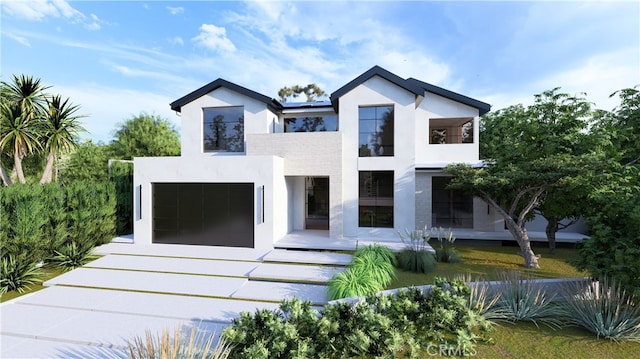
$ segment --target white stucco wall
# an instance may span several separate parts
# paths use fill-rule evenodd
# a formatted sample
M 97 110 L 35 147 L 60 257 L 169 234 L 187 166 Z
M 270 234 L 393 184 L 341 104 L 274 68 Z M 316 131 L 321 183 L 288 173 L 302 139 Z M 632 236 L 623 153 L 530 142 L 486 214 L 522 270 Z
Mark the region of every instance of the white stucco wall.
M 285 215 L 288 211 L 288 203 L 278 199 L 287 197 L 287 187 L 284 176 L 284 159 L 273 156 L 208 156 L 202 154 L 198 156 L 180 157 L 147 157 L 134 159 L 134 192 L 141 186 L 143 196 L 134 201 L 134 213 L 142 213 L 142 219 L 137 216 L 134 220 L 134 238 L 135 244 L 147 245 L 152 243 L 152 215 L 153 211 L 152 188 L 152 183 L 254 183 L 254 195 L 259 187 L 265 185 L 264 200 L 264 222 L 259 224 L 256 217 L 254 232 L 255 236 L 254 240 L 256 248 L 272 248 L 275 237 L 280 238 L 287 230 L 287 221 Z M 260 204 L 260 199 L 254 196 L 254 219 Z
M 343 207 L 344 235 L 348 237 L 360 237 L 364 238 L 382 236 L 388 238 L 397 237 L 396 232 L 407 228 L 411 229 L 415 228 L 415 179 L 414 175 L 415 153 L 415 95 L 377 76 L 366 81 L 343 96 L 339 100 L 339 118 L 340 128 L 343 135 L 343 181 L 342 186 L 344 203 Z M 394 171 L 394 228 L 359 228 L 358 223 L 358 191 L 359 171 Z M 360 106 L 376 106 L 379 105 L 394 105 L 394 157 L 378 157 L 358 158 L 358 110 Z
M 214 107 L 244 106 L 244 124 L 245 142 L 247 134 L 262 133 L 269 133 L 273 128 L 273 122 L 277 120 L 278 116 L 269 110 L 265 103 L 256 100 L 227 89 L 223 87 L 221 87 L 185 105 L 181 109 L 181 142 L 182 148 L 181 155 L 185 157 L 198 156 L 204 153 L 203 148 L 203 108 Z M 222 153 L 208 152 L 207 155 L 212 156 L 217 156 L 238 155 L 238 153 Z

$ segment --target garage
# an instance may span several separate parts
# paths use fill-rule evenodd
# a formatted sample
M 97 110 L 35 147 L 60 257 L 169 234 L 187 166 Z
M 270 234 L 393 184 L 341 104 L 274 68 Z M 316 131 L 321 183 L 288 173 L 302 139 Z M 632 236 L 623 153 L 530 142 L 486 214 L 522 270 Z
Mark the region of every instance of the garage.
M 153 204 L 152 237 L 152 243 L 239 247 L 254 248 L 254 183 L 152 183 Z

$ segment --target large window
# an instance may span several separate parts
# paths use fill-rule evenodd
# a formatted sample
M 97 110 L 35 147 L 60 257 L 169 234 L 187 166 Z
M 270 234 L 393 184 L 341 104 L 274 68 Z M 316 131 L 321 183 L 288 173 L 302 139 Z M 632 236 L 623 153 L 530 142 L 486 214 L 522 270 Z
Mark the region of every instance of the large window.
M 393 106 L 377 106 L 373 107 L 359 107 L 359 157 L 390 156 L 394 156 L 394 110 Z
M 359 227 L 380 227 L 393 228 L 394 222 L 393 210 L 394 184 L 394 171 L 363 171 L 359 173 Z
M 242 106 L 236 106 L 234 107 L 226 107 L 204 108 L 204 126 L 203 147 L 205 152 L 244 152 L 244 110 Z
M 432 225 L 437 227 L 452 228 L 473 228 L 473 196 L 469 195 L 457 190 L 446 189 L 451 179 L 450 177 L 432 177 Z
M 338 130 L 338 123 L 337 116 L 333 115 L 326 115 L 322 116 L 306 117 L 285 118 L 285 132 L 313 132 L 336 131 Z
M 438 118 L 436 119 L 430 119 L 429 122 L 430 135 L 429 140 L 429 144 L 450 144 L 473 143 L 474 132 L 473 131 L 473 118 Z

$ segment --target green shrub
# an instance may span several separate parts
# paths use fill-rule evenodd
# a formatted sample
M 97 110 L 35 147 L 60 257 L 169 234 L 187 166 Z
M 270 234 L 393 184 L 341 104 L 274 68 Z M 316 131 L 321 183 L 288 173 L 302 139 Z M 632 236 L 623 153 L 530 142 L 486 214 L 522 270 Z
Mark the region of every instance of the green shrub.
M 395 267 L 391 263 L 386 257 L 380 257 L 377 253 L 370 251 L 362 252 L 358 255 L 354 256 L 351 267 L 360 267 L 372 277 L 383 288 L 387 286 L 395 279 L 396 275 Z
M 53 257 L 56 250 L 61 250 L 64 245 L 74 242 L 79 247 L 86 248 L 109 242 L 115 234 L 115 191 L 111 183 L 72 183 L 64 185 L 53 183 L 45 185 L 34 184 L 16 185 L 0 189 L 0 211 L 3 217 L 0 223 L 0 251 L 3 257 L 11 254 L 17 261 L 38 262 Z
M 146 331 L 144 337 L 135 337 L 132 342 L 128 342 L 129 359 L 198 359 L 202 358 L 213 359 L 223 359 L 228 357 L 229 353 L 229 349 L 223 338 L 220 338 L 214 346 L 215 337 L 215 333 L 206 336 L 202 335 L 196 327 L 193 327 L 188 337 L 185 337 L 183 329 L 177 328 L 171 333 L 165 329 L 160 333 L 154 335 L 150 331 Z
M 35 263 L 26 261 L 18 260 L 12 255 L 6 255 L 0 261 L 0 294 L 3 294 L 9 291 L 17 291 L 22 294 L 29 285 L 37 284 L 41 282 L 42 273 Z
M 328 287 L 329 297 L 333 300 L 343 298 L 368 296 L 384 289 L 383 284 L 364 267 L 356 265 L 353 265 L 343 272 L 335 274 L 328 283 Z
M 640 342 L 640 305 L 634 302 L 633 297 L 622 288 L 620 284 L 606 278 L 596 283 L 575 283 L 566 285 L 564 290 L 568 299 L 563 305 L 565 320 L 568 324 L 578 326 L 595 333 L 598 338 L 602 337 L 615 341 L 629 341 Z
M 96 258 L 92 254 L 93 247 L 78 247 L 74 241 L 61 247 L 60 250 L 56 250 L 55 253 L 51 260 L 53 264 L 64 269 L 66 271 L 74 269 L 83 265 Z
M 500 274 L 500 287 L 501 296 L 497 305 L 509 321 L 530 321 L 537 325 L 542 323 L 550 327 L 560 327 L 562 323 L 560 318 L 561 312 L 558 307 L 552 303 L 556 294 L 548 294 L 542 286 L 536 286 L 532 276 L 524 276 L 521 272 L 515 271 L 507 271 Z
M 278 310 L 257 309 L 254 314 L 246 312 L 240 313 L 240 317 L 233 320 L 230 326 L 224 329 L 222 337 L 230 347 L 230 358 L 308 358 L 317 357 L 315 348 L 317 344 L 313 339 L 321 340 L 318 331 L 319 312 L 311 307 L 311 302 L 303 302 L 295 298 L 290 300 L 283 300 Z
M 362 256 L 369 253 L 373 253 L 377 257 L 378 257 L 380 261 L 384 261 L 388 262 L 394 266 L 397 265 L 397 260 L 395 255 L 390 248 L 385 246 L 378 243 L 374 243 L 364 247 L 360 247 L 355 251 L 354 255 L 355 257 Z
M 436 265 L 436 259 L 434 255 L 430 250 L 431 249 L 428 243 L 431 235 L 431 231 L 427 230 L 425 226 L 424 230 L 406 231 L 404 236 L 400 232 L 399 235 L 402 241 L 407 247 L 397 255 L 398 265 L 401 269 L 418 273 L 427 273 L 433 270 Z
M 133 233 L 133 164 L 124 162 L 112 162 L 109 174 L 109 179 L 113 184 L 115 189 L 116 211 L 116 233 L 119 235 Z
M 430 272 L 434 270 L 437 262 L 434 254 L 428 251 L 417 251 L 410 249 L 406 249 L 398 253 L 398 266 L 404 270 L 413 272 L 418 273 L 426 273 Z
M 231 347 L 230 358 L 367 358 L 378 357 L 393 358 L 401 356 L 419 357 L 428 348 L 432 346 L 451 348 L 451 352 L 457 355 L 468 355 L 473 353 L 475 343 L 484 337 L 491 325 L 466 307 L 469 290 L 461 281 L 446 281 L 437 277 L 436 284 L 430 291 L 424 291 L 413 288 L 399 291 L 396 295 L 376 295 L 354 304 L 342 302 L 326 306 L 321 314 L 311 308 L 310 302 L 301 302 L 297 299 L 285 300 L 277 311 L 257 310 L 254 314 L 242 313 L 222 334 Z
M 436 230 L 437 236 L 438 245 L 435 249 L 435 254 L 437 262 L 452 263 L 458 263 L 462 261 L 460 254 L 453 246 L 454 241 L 455 243 L 455 238 L 452 231 L 446 231 L 441 228 Z

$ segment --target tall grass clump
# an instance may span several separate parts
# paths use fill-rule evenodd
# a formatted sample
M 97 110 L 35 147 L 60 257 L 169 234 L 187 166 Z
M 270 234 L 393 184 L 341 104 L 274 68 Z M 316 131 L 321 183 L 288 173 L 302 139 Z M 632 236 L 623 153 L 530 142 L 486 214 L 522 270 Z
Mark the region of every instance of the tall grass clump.
M 429 250 L 430 248 L 428 242 L 431 237 L 431 233 L 426 228 L 423 230 L 405 231 L 405 235 L 399 232 L 399 235 L 406 248 L 399 253 L 398 254 L 398 266 L 405 270 L 417 273 L 427 273 L 434 270 L 436 263 L 436 259 L 434 254 Z
M 96 258 L 92 253 L 93 247 L 89 246 L 79 246 L 74 242 L 61 246 L 60 250 L 55 250 L 55 254 L 51 259 L 51 263 L 67 271 L 71 270 L 84 265 L 85 264 Z
M 396 271 L 394 266 L 395 258 L 393 252 L 386 247 L 379 244 L 375 244 L 364 247 L 358 248 L 354 254 L 352 261 L 345 272 L 338 273 L 328 282 L 329 292 L 329 296 L 332 300 L 350 297 L 358 297 L 370 295 L 382 290 L 391 283 L 396 276 Z
M 628 293 L 620 284 L 605 277 L 600 281 L 592 283 L 579 282 L 567 284 L 563 289 L 568 299 L 563 305 L 566 323 L 583 328 L 596 334 L 598 338 L 605 338 L 615 341 L 627 341 L 640 342 L 640 303 L 634 301 L 633 295 Z
M 521 272 L 515 271 L 505 271 L 500 274 L 500 283 L 499 288 L 501 296 L 497 304 L 501 311 L 509 321 L 531 321 L 537 326 L 542 323 L 552 328 L 558 328 L 562 325 L 561 317 L 561 310 L 551 302 L 555 299 L 555 294 L 550 294 L 530 276 L 524 276 Z
M 214 346 L 215 333 L 208 335 L 202 335 L 196 327 L 193 327 L 187 337 L 180 328 L 176 328 L 172 333 L 166 329 L 155 335 L 147 330 L 144 337 L 136 337 L 128 345 L 128 353 L 130 359 L 198 359 L 202 358 L 219 359 L 223 359 L 229 357 L 229 349 L 224 338 L 220 338 Z
M 455 238 L 452 231 L 441 228 L 435 229 L 434 227 L 431 231 L 437 233 L 438 246 L 435 247 L 435 254 L 437 262 L 450 263 L 458 263 L 462 261 L 460 254 L 453 246 L 454 241 L 455 243 Z

